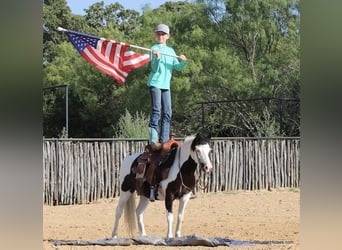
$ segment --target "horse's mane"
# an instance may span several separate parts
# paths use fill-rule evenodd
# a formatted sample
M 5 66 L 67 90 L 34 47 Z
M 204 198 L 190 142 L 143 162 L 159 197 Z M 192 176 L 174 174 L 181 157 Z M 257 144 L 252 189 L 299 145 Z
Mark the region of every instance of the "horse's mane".
M 192 141 L 195 139 L 195 135 L 188 135 L 190 136 L 186 136 L 184 140 L 183 145 L 187 145 L 187 144 L 191 145 Z

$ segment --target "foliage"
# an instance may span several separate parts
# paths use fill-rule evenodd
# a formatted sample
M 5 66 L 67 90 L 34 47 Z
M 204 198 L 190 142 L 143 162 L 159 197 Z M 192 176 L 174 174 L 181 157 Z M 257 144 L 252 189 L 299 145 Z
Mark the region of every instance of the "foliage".
M 143 14 L 125 8 L 118 3 L 105 5 L 102 0 L 88 7 L 84 16 L 72 14 L 65 0 L 44 1 L 43 14 L 44 20 L 43 53 L 43 81 L 44 87 L 62 84 L 69 84 L 69 137 L 109 137 L 120 134 L 119 121 L 129 113 L 134 114 L 148 114 L 150 110 L 149 94 L 146 85 L 150 68 L 149 64 L 130 72 L 124 87 L 119 87 L 113 79 L 93 67 L 80 56 L 63 34 L 57 31 L 58 26 L 112 39 L 119 40 L 149 48 L 154 42 L 153 27 L 160 22 L 170 25 L 171 37 L 168 43 L 179 54 L 186 54 L 189 63 L 182 72 L 174 72 L 171 85 L 173 113 L 172 122 L 172 131 L 178 136 L 190 134 L 204 127 L 210 129 L 212 136 L 272 136 L 300 136 L 300 115 L 298 102 L 283 103 L 281 115 L 277 104 L 264 105 L 260 102 L 233 102 L 225 103 L 221 101 L 262 98 L 290 99 L 298 100 L 300 95 L 299 80 L 299 49 L 300 33 L 299 24 L 300 12 L 298 0 L 282 0 L 278 1 L 264 0 L 198 0 L 194 2 L 166 2 L 157 9 L 151 9 L 149 5 L 142 6 Z M 44 137 L 57 137 L 64 125 L 64 109 L 65 97 L 63 91 L 44 92 L 43 104 Z M 212 103 L 203 107 L 201 103 Z
M 137 111 L 134 116 L 131 115 L 127 109 L 126 110 L 126 114 L 121 117 L 120 118 L 118 124 L 118 128 L 113 131 L 116 131 L 116 137 L 123 138 L 148 138 L 149 133 L 148 126 L 149 119 L 143 114 L 145 113 L 139 112 Z
M 280 130 L 280 125 L 267 109 L 266 109 L 261 113 L 263 114 L 259 114 L 253 119 L 255 123 L 256 131 L 257 131 L 255 135 L 257 137 L 268 137 L 281 136 L 282 132 Z

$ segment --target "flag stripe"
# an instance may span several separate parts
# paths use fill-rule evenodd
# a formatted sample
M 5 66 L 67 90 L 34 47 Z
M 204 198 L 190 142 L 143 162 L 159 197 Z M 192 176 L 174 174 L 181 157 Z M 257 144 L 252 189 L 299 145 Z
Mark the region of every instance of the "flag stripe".
M 101 71 L 107 74 L 112 77 L 121 85 L 122 85 L 125 79 L 121 76 L 114 70 L 112 68 L 105 65 L 101 65 L 101 64 L 96 62 L 91 59 L 92 55 L 90 53 L 90 55 L 84 52 L 82 55 L 84 58 L 88 60 L 88 62 Z
M 86 48 L 90 51 L 90 52 L 96 59 L 98 63 L 102 63 L 101 64 L 106 66 L 107 67 L 111 67 L 119 73 L 119 75 L 127 76 L 128 74 L 129 73 L 121 69 L 114 64 L 114 65 L 109 62 L 108 62 L 107 58 L 105 58 L 102 54 L 98 53 L 99 52 L 92 47 L 90 46 Z
M 140 54 L 135 53 L 131 51 L 126 51 L 125 54 L 125 58 L 123 64 L 123 68 L 126 70 L 130 70 L 138 68 L 142 66 L 150 61 L 150 56 L 147 54 L 142 55 Z
M 123 63 L 123 67 L 126 69 L 127 68 L 134 69 L 138 68 L 142 66 L 150 61 L 150 59 L 149 55 L 145 54 L 144 56 L 137 55 L 135 54 L 128 57 L 125 57 L 125 59 Z
M 82 54 L 82 55 L 87 61 L 100 70 L 109 75 L 113 77 L 121 86 L 124 82 L 126 77 L 127 77 L 128 73 L 117 68 L 115 68 L 105 60 L 101 54 L 98 53 L 90 46 L 84 50 Z

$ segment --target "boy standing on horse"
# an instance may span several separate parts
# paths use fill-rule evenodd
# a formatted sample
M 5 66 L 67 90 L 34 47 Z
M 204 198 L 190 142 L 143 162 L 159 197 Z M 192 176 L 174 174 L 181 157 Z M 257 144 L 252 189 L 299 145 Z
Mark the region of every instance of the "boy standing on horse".
M 154 32 L 156 43 L 151 48 L 150 58 L 151 60 L 151 71 L 148 80 L 147 85 L 149 89 L 151 100 L 151 112 L 149 124 L 149 143 L 159 149 L 161 143 L 168 141 L 170 137 L 170 128 L 172 112 L 171 102 L 170 83 L 173 69 L 180 71 L 184 68 L 187 62 L 185 56 L 181 55 L 176 58 L 176 53 L 173 48 L 166 45 L 167 41 L 170 37 L 169 27 L 164 24 L 160 24 L 155 27 Z M 160 136 L 158 136 L 159 120 L 160 122 Z M 164 54 L 174 55 L 175 57 L 172 57 Z
M 172 73 L 174 69 L 179 71 L 183 70 L 187 62 L 184 54 L 177 57 L 173 48 L 167 46 L 167 41 L 170 37 L 170 31 L 168 26 L 164 24 L 159 24 L 154 28 L 154 32 L 156 43 L 151 48 L 150 58 L 151 70 L 148 80 L 147 85 L 149 89 L 151 101 L 151 111 L 149 125 L 149 143 L 152 150 L 160 150 L 163 143 L 169 141 L 170 137 L 170 130 L 172 113 L 171 100 L 170 84 Z M 150 185 L 150 200 L 154 202 L 155 194 L 154 172 L 155 168 L 154 164 L 150 164 L 146 174 L 146 178 Z M 160 123 L 160 137 L 158 135 L 159 121 Z

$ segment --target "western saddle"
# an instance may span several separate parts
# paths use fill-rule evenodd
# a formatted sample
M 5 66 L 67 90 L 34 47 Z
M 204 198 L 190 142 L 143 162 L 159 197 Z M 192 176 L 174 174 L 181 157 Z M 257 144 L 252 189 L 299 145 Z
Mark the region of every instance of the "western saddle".
M 137 160 L 138 164 L 134 166 L 132 170 L 136 175 L 136 180 L 141 182 L 146 181 L 150 186 L 150 201 L 154 201 L 156 199 L 155 190 L 157 190 L 156 186 L 158 185 L 160 181 L 167 178 L 170 166 L 164 167 L 161 169 L 157 169 L 159 170 L 158 179 L 156 176 L 156 168 L 166 162 L 170 156 L 173 149 L 178 147 L 182 144 L 180 142 L 175 140 L 175 134 L 171 134 L 169 140 L 161 144 L 148 144 L 145 148 L 144 153 L 139 156 Z

